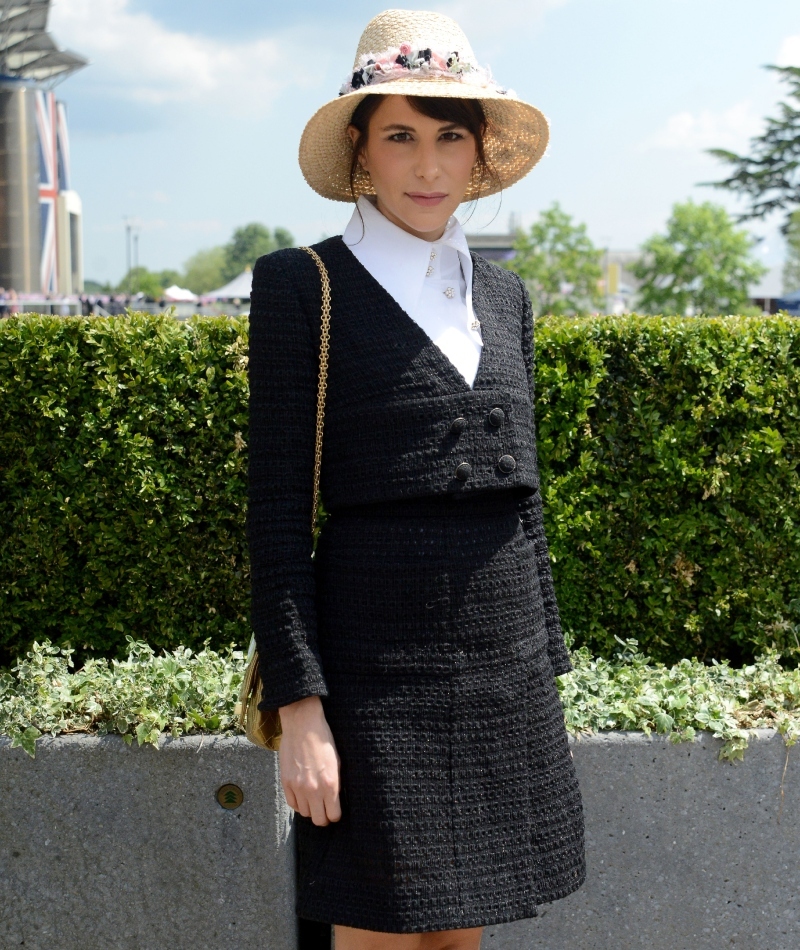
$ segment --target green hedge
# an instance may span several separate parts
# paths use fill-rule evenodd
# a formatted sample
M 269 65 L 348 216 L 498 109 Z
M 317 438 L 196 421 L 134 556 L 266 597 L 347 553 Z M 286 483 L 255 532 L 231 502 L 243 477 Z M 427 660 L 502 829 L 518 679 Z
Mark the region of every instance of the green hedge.
M 221 317 L 182 323 L 170 317 L 141 314 L 128 318 L 19 317 L 0 323 L 0 666 L 23 653 L 34 637 L 72 643 L 79 651 L 123 657 L 128 632 L 158 647 L 247 640 L 248 570 L 245 532 L 247 468 L 247 320 Z
M 610 656 L 617 636 L 636 638 L 648 654 L 667 662 L 684 657 L 748 659 L 768 646 L 797 651 L 800 613 L 800 321 L 785 317 L 666 318 L 633 316 L 541 321 L 537 327 L 537 413 L 547 526 L 558 596 L 565 627 L 594 652 Z
M 666 663 L 688 656 L 746 661 L 769 646 L 796 652 L 800 619 L 800 322 L 787 318 L 632 318 L 541 319 L 536 326 L 538 431 L 548 534 L 563 625 L 577 644 L 611 656 L 619 638 L 636 638 L 648 654 Z M 127 633 L 158 648 L 248 642 L 249 581 L 245 532 L 247 415 L 247 319 L 196 318 L 183 324 L 165 316 L 136 315 L 129 318 L 12 317 L 0 323 L 0 665 L 8 665 L 37 639 L 74 644 L 78 653 L 124 657 Z

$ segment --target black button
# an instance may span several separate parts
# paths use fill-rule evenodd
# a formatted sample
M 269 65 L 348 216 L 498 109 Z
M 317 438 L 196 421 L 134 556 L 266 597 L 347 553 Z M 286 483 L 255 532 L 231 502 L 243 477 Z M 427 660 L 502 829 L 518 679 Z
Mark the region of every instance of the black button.
M 452 423 L 450 429 L 451 433 L 457 435 L 461 433 L 466 427 L 467 423 L 466 419 L 462 417 L 457 417 Z
M 472 472 L 472 466 L 467 462 L 462 462 L 457 467 L 455 471 L 455 476 L 458 480 L 465 481 L 468 479 Z
M 499 407 L 494 407 L 489 414 L 489 421 L 492 426 L 499 427 L 503 422 L 505 418 L 505 414 L 503 409 Z
M 498 466 L 503 473 L 507 474 L 513 471 L 516 467 L 516 461 L 513 456 L 506 454 L 501 456 L 498 462 Z

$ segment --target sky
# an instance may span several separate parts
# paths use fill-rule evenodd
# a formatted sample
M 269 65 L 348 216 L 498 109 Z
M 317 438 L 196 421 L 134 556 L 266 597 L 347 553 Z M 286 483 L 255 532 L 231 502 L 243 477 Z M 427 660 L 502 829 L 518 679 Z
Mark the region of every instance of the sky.
M 342 232 L 352 206 L 320 198 L 305 183 L 297 162 L 297 147 L 306 120 L 336 93 L 351 68 L 359 35 L 370 18 L 385 8 L 380 2 L 308 0 L 53 0 L 49 29 L 59 45 L 87 56 L 91 64 L 58 86 L 57 96 L 68 105 L 73 183 L 83 202 L 85 277 L 119 282 L 125 271 L 125 217 L 139 226 L 139 263 L 153 270 L 178 269 L 198 250 L 227 242 L 236 227 L 252 221 L 288 228 L 300 244 Z M 527 226 L 555 201 L 587 229 L 596 246 L 632 250 L 665 225 L 674 202 L 713 200 L 735 212 L 743 207 L 733 195 L 698 184 L 723 178 L 726 168 L 703 151 L 714 146 L 744 152 L 782 96 L 784 88 L 765 64 L 800 65 L 800 3 L 794 0 L 450 0 L 425 6 L 454 17 L 465 31 L 481 65 L 489 65 L 498 81 L 541 109 L 550 122 L 551 140 L 546 155 L 527 177 L 498 197 L 481 200 L 465 224 L 466 231 L 506 232 L 512 212 Z M 760 240 L 755 253 L 767 266 L 779 266 L 784 254 L 779 217 L 746 226 Z

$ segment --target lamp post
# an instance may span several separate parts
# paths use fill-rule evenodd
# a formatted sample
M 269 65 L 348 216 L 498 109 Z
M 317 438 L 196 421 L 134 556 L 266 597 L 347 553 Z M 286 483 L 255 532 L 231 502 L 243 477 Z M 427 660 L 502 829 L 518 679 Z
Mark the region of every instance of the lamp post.
M 609 260 L 611 236 L 601 236 L 601 239 L 604 243 L 604 263 L 603 267 L 604 275 L 603 281 L 604 295 L 604 307 L 606 316 L 609 312 L 610 308 L 609 279 Z
M 132 228 L 131 218 L 127 216 L 124 217 L 126 237 L 126 267 L 125 288 L 126 296 L 131 297 L 131 250 Z

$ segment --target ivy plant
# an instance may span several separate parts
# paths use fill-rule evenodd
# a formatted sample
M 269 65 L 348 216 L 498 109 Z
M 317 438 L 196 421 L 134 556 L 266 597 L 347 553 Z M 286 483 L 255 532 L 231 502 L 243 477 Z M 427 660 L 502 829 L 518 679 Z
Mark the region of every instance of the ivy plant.
M 0 732 L 33 757 L 39 737 L 74 733 L 119 734 L 127 744 L 159 746 L 162 737 L 198 733 L 233 734 L 241 731 L 233 712 L 246 663 L 244 652 L 231 646 L 220 652 L 205 646 L 199 652 L 183 646 L 157 656 L 150 646 L 129 636 L 126 660 L 89 659 L 81 669 L 73 671 L 72 647 L 37 641 L 9 672 L 0 674 Z M 630 730 L 662 734 L 677 742 L 688 740 L 704 729 L 723 741 L 719 757 L 731 761 L 742 758 L 753 729 L 763 727 L 777 728 L 789 746 L 800 736 L 800 669 L 784 669 L 776 652 L 769 652 L 747 666 L 735 669 L 727 662 L 705 665 L 697 660 L 683 660 L 671 666 L 651 662 L 634 640 L 620 640 L 614 659 L 596 658 L 584 647 L 572 652 L 574 670 L 558 679 L 567 729 L 578 736 L 609 730 Z

